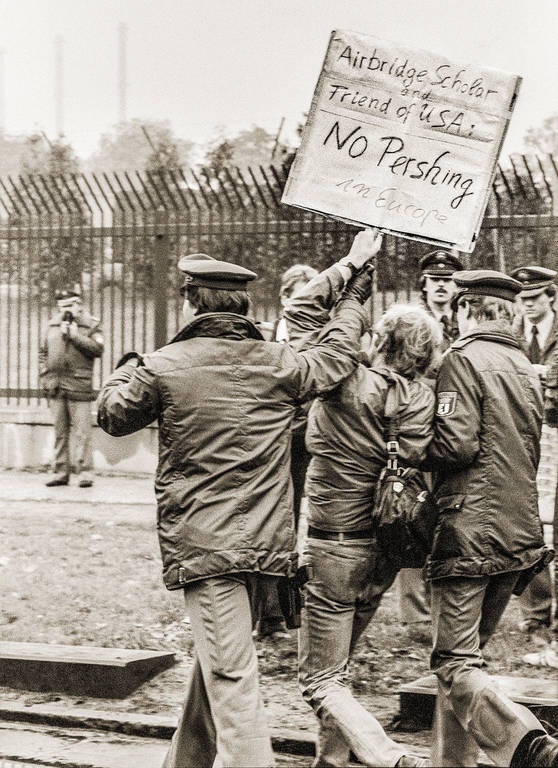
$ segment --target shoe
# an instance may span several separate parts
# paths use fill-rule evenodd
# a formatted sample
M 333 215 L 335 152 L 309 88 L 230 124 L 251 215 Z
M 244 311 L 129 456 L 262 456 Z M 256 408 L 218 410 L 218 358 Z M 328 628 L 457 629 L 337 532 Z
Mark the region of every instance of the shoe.
M 78 486 L 81 488 L 91 487 L 93 485 L 93 481 L 91 477 L 87 475 L 83 474 L 84 475 L 81 475 L 78 481 Z
M 425 621 L 423 622 L 415 622 L 406 625 L 406 632 L 409 639 L 419 644 L 430 645 L 432 644 L 432 626 L 430 622 Z
M 431 765 L 428 759 L 413 755 L 403 755 L 398 761 L 395 768 L 426 768 Z
M 527 766 L 530 768 L 558 768 L 558 740 L 543 732 L 536 731 L 532 731 L 525 736 L 518 746 L 511 760 L 511 768 L 523 768 Z
M 51 487 L 67 485 L 69 484 L 69 476 L 65 474 L 60 473 L 55 475 L 49 480 L 44 484 L 48 487 Z
M 282 619 L 276 620 L 265 619 L 258 622 L 258 626 L 253 635 L 258 640 L 277 640 L 290 638 L 290 635 L 286 629 L 285 623 Z
M 525 654 L 522 658 L 522 662 L 539 667 L 548 667 L 558 669 L 558 641 L 554 641 L 541 651 Z
M 532 634 L 542 630 L 547 630 L 550 626 L 550 621 L 539 620 L 535 619 L 526 619 L 518 622 L 517 627 L 521 632 L 528 634 Z
M 285 629 L 280 629 L 259 637 L 259 639 L 264 639 L 269 640 L 276 641 L 284 639 L 289 639 L 291 634 Z

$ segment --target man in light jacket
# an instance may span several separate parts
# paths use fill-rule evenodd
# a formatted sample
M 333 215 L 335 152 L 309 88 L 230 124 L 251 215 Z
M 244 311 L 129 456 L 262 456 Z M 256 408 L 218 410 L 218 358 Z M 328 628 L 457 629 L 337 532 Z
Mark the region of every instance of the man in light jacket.
M 159 459 L 155 486 L 158 504 L 158 533 L 163 562 L 163 578 L 168 589 L 183 589 L 194 640 L 196 659 L 182 717 L 165 761 L 165 768 L 273 765 L 273 756 L 258 681 L 257 657 L 252 638 L 250 596 L 255 578 L 294 575 L 297 566 L 290 469 L 291 423 L 300 402 L 333 389 L 356 369 L 360 338 L 367 319 L 362 305 L 371 292 L 368 274 L 355 274 L 376 251 L 376 241 L 369 231 L 356 236 L 349 255 L 338 264 L 342 279 L 348 284 L 337 314 L 311 349 L 297 354 L 289 345 L 266 341 L 248 316 L 247 283 L 257 276 L 249 270 L 199 254 L 182 258 L 178 264 L 186 279 L 183 286 L 185 326 L 169 345 L 117 369 L 104 385 L 98 400 L 98 424 L 113 436 L 133 433 L 157 419 L 159 424 Z

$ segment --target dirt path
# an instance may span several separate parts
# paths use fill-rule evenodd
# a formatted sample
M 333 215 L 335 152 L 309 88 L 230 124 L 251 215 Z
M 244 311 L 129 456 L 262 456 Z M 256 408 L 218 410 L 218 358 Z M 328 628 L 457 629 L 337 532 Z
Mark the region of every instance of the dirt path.
M 114 490 L 113 480 L 97 490 L 98 498 L 84 499 L 74 489 L 64 499 L 49 491 L 46 498 L 32 498 L 38 487 L 24 501 L 17 489 L 0 503 L 0 533 L 3 541 L 0 556 L 0 619 L 3 640 L 171 650 L 177 654 L 178 664 L 144 685 L 124 701 L 78 698 L 55 694 L 25 693 L 0 688 L 0 698 L 21 700 L 30 704 L 47 702 L 66 710 L 73 707 L 129 711 L 175 716 L 180 708 L 192 659 L 192 639 L 180 592 L 167 593 L 162 584 L 160 560 L 155 528 L 155 513 L 151 500 L 145 496 L 147 484 L 123 487 L 117 504 L 106 500 Z M 397 687 L 428 673 L 429 648 L 411 643 L 399 621 L 395 593 L 389 591 L 357 650 L 351 668 L 354 694 L 387 726 L 398 711 Z M 258 644 L 263 695 L 272 724 L 314 733 L 317 726 L 312 712 L 301 699 L 296 682 L 296 632 L 287 640 Z M 515 600 L 506 612 L 499 631 L 486 650 L 490 673 L 535 677 L 537 671 L 521 663 L 521 654 L 534 649 L 533 643 L 517 631 L 518 608 Z M 558 680 L 558 670 L 545 670 L 545 677 Z

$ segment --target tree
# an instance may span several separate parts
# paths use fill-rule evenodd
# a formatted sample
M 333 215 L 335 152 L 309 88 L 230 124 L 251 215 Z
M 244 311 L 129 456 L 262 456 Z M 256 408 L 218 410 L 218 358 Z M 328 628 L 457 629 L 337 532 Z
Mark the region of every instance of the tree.
M 274 135 L 262 127 L 253 125 L 250 129 L 241 131 L 235 135 L 225 135 L 222 129 L 209 145 L 204 158 L 204 165 L 219 170 L 225 166 L 236 166 L 243 170 L 249 167 L 256 168 L 260 165 L 267 166 L 273 163 L 281 163 L 288 149 L 285 145 L 280 143 L 275 149 L 276 138 Z M 274 148 L 275 152 L 272 160 L 272 155 Z
M 26 145 L 27 137 L 23 136 L 12 137 L 5 134 L 0 134 L 0 177 L 5 177 L 9 175 L 16 175 L 22 172 L 23 159 L 26 153 L 27 149 Z
M 26 221 L 29 216 L 37 217 L 40 224 L 65 223 L 70 218 L 75 223 L 85 221 L 85 213 L 79 202 L 79 195 L 75 192 L 72 174 L 79 172 L 79 160 L 73 148 L 63 136 L 51 141 L 42 133 L 35 133 L 22 138 L 19 159 L 19 167 L 12 180 L 13 184 L 5 183 L 10 195 L 10 223 L 15 224 Z M 90 268 L 87 263 L 90 250 L 79 233 L 65 232 L 38 241 L 38 247 L 30 250 L 29 260 L 23 269 L 28 271 L 25 281 L 32 291 L 48 294 L 52 299 L 56 290 L 66 285 L 81 282 L 83 271 Z M 23 180 L 18 179 L 21 173 Z
M 40 174 L 51 174 L 55 175 L 76 173 L 79 169 L 79 160 L 72 146 L 61 136 L 51 142 L 44 134 L 35 133 L 25 137 L 21 162 L 21 173 L 29 175 Z
M 138 170 L 168 170 L 189 164 L 194 143 L 175 136 L 168 121 L 144 121 L 135 119 L 117 124 L 111 132 L 103 134 L 100 138 L 98 148 L 88 161 L 89 169 L 96 172 L 118 172 Z
M 226 138 L 221 128 L 218 134 L 211 142 L 204 156 L 204 165 L 213 169 L 219 171 L 224 167 L 229 167 L 234 165 L 234 148 L 232 142 Z
M 541 125 L 529 128 L 523 140 L 527 146 L 541 153 L 558 154 L 558 112 L 544 119 Z

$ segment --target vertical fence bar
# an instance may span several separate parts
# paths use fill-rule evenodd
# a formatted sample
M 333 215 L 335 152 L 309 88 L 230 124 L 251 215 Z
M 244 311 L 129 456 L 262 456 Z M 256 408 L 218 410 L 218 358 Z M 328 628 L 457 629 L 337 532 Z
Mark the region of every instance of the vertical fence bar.
M 168 342 L 167 308 L 167 291 L 169 247 L 168 228 L 168 211 L 157 211 L 156 220 L 156 232 L 153 253 L 153 287 L 154 309 L 154 344 L 156 350 Z
M 8 391 L 7 401 L 10 405 L 11 397 L 11 349 L 12 325 L 11 321 L 12 317 L 11 307 L 12 281 L 12 245 L 13 241 L 12 234 L 13 230 L 11 227 L 9 231 L 7 262 L 7 311 L 6 326 L 7 330 L 6 337 L 7 341 L 6 346 L 6 384 Z
M 104 175 L 98 179 L 84 175 L 20 177 L 18 181 L 0 179 L 0 205 L 5 209 L 0 244 L 0 338 L 6 339 L 0 350 L 0 395 L 9 402 L 31 405 L 38 392 L 37 353 L 47 313 L 52 309 L 52 294 L 63 260 L 71 253 L 85 281 L 89 274 L 90 311 L 101 315 L 108 337 L 104 368 L 128 345 L 144 350 L 167 343 L 170 327 L 178 324 L 179 306 L 168 294 L 172 256 L 177 255 L 182 245 L 236 260 L 262 273 L 258 295 L 258 315 L 268 320 L 276 309 L 279 272 L 296 261 L 311 260 L 317 252 L 323 266 L 346 251 L 352 228 L 337 221 L 280 206 L 284 173 L 261 167 L 251 171 L 204 169 L 190 182 L 182 170 L 139 175 L 133 184 L 128 174 Z M 497 178 L 494 193 L 472 263 L 509 270 L 527 259 L 558 267 L 556 210 L 552 211 L 556 176 L 556 159 L 517 159 Z M 386 236 L 380 260 L 375 311 L 386 308 L 393 297 L 415 301 L 416 256 L 423 246 Z M 122 277 L 115 271 L 122 263 Z M 252 253 L 260 262 L 251 264 Z M 110 261 L 109 244 L 114 250 Z

